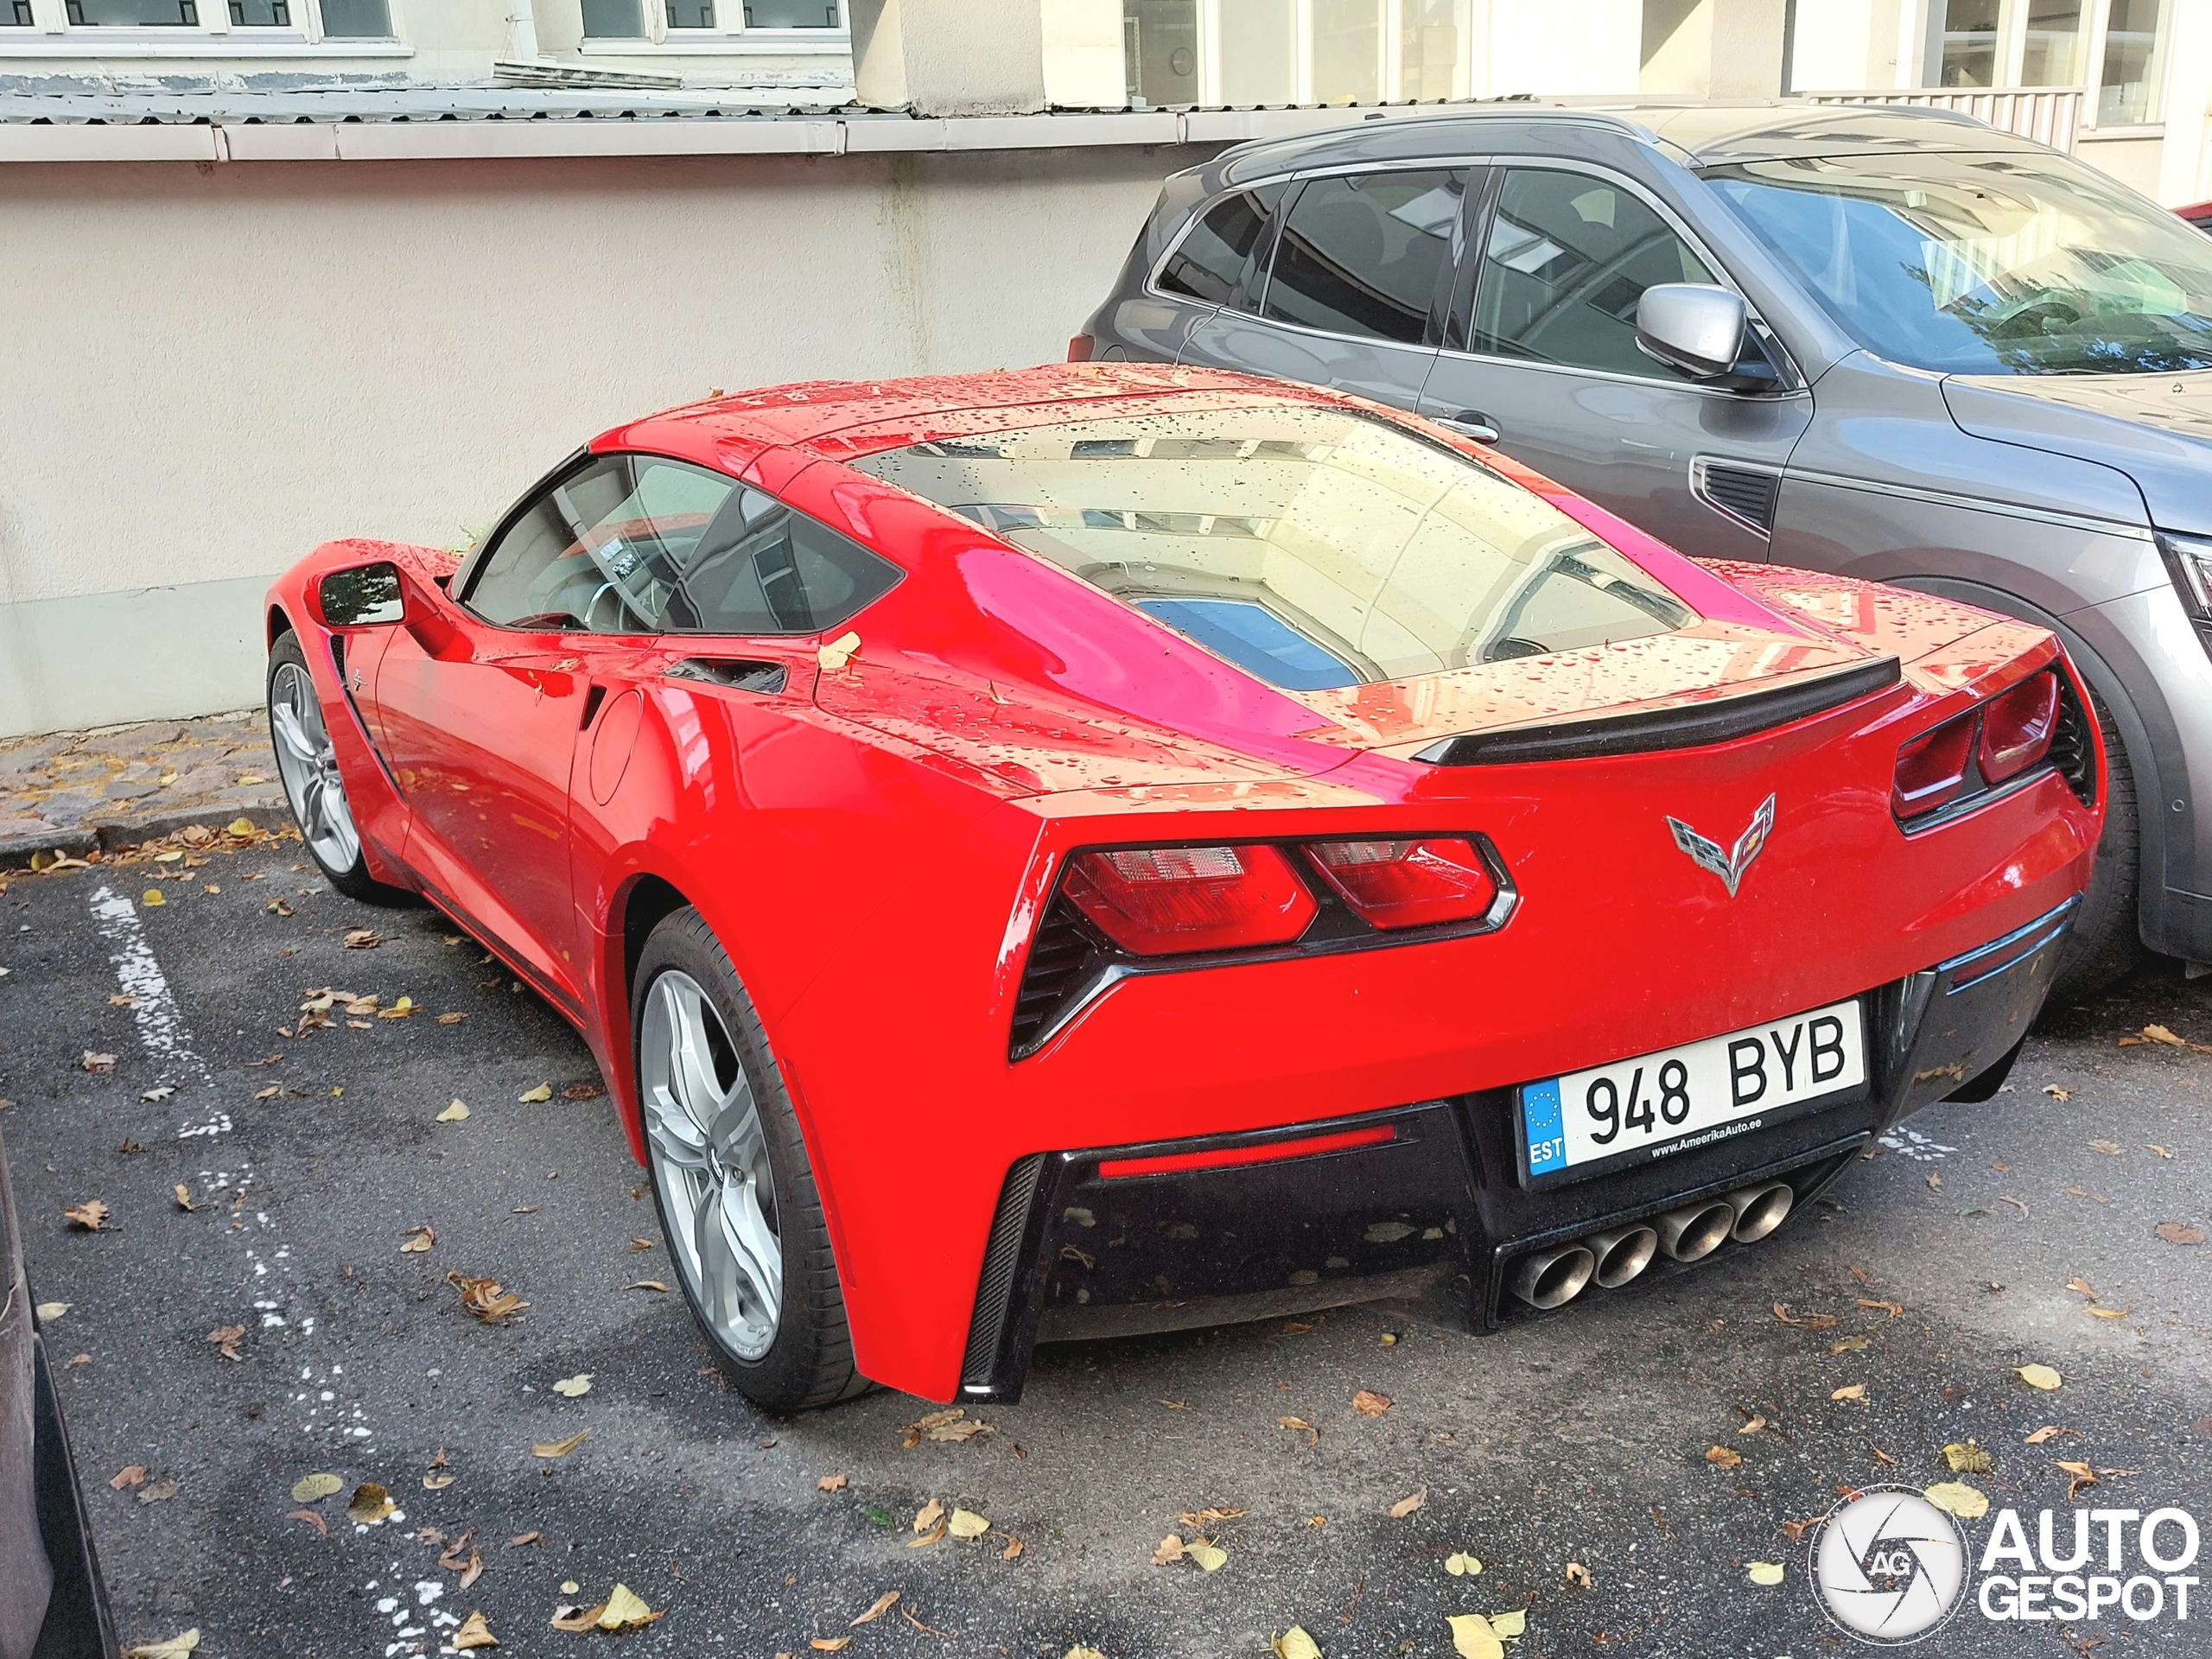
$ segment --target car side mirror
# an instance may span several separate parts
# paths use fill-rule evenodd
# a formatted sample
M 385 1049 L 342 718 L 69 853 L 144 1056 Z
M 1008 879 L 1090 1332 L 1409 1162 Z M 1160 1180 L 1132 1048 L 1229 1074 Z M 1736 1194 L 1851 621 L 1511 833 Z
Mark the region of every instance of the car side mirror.
M 385 562 L 331 572 L 322 578 L 317 591 L 318 605 L 326 626 L 342 627 L 400 624 L 407 619 L 399 569 L 394 563 Z
M 1730 373 L 1742 353 L 1748 317 L 1744 299 L 1726 289 L 1707 284 L 1668 283 L 1646 288 L 1639 300 L 1637 315 L 1637 345 L 1646 355 L 1695 379 L 1713 379 Z

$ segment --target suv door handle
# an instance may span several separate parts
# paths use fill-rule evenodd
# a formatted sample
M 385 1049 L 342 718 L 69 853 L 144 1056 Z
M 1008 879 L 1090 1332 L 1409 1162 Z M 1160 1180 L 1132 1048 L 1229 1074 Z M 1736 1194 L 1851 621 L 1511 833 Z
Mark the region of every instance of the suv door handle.
M 1464 410 L 1452 416 L 1437 417 L 1440 423 L 1484 444 L 1496 444 L 1500 439 L 1500 430 L 1492 417 L 1479 410 Z

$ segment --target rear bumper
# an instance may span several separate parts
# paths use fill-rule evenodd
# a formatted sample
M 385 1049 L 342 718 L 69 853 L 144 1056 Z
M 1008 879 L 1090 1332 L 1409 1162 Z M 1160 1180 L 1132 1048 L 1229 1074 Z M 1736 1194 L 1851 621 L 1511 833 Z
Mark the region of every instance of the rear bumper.
M 1834 1184 L 1877 1136 L 1914 1111 L 2001 1075 L 2046 996 L 2076 899 L 2032 922 L 1934 967 L 1865 993 L 1870 1083 L 1853 1097 L 1798 1117 L 1571 1184 L 1531 1192 L 1523 1183 L 1513 1089 L 1496 1089 L 1254 1134 L 1033 1154 L 1008 1172 L 987 1248 L 960 1381 L 964 1399 L 1018 1399 L 1036 1342 L 1183 1328 L 1457 1287 L 1472 1325 L 1485 1330 L 1535 1313 L 1506 1294 L 1510 1271 L 1522 1257 L 1757 1183 L 1787 1181 L 1797 1210 Z M 1662 1258 L 1643 1279 L 1682 1269 Z

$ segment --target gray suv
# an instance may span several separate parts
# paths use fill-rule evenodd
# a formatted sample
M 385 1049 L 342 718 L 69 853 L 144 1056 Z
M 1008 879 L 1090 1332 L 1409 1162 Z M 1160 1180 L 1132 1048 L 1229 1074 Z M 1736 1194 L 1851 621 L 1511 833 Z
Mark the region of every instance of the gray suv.
M 1690 554 L 1832 570 L 1960 599 L 2050 627 L 2063 638 L 2097 696 L 2113 758 L 2108 827 L 2066 975 L 2077 995 L 2120 976 L 2142 946 L 2212 963 L 2212 241 L 2153 204 L 2056 152 L 1947 111 L 1770 105 L 1596 110 L 1510 105 L 1244 145 L 1170 179 L 1116 285 L 1070 354 L 1225 367 L 1330 385 L 1430 416 L 1498 448 Z

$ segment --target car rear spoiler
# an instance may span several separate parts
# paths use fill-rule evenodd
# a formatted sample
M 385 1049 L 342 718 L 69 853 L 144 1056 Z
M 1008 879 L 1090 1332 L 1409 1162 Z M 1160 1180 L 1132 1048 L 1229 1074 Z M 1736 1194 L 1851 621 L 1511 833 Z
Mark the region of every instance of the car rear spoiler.
M 1689 704 L 1513 727 L 1445 738 L 1414 754 L 1414 760 L 1439 766 L 1496 765 L 1599 758 L 1702 747 L 1733 740 L 1808 718 L 1897 685 L 1903 677 L 1899 658 L 1888 656 L 1777 685 Z

